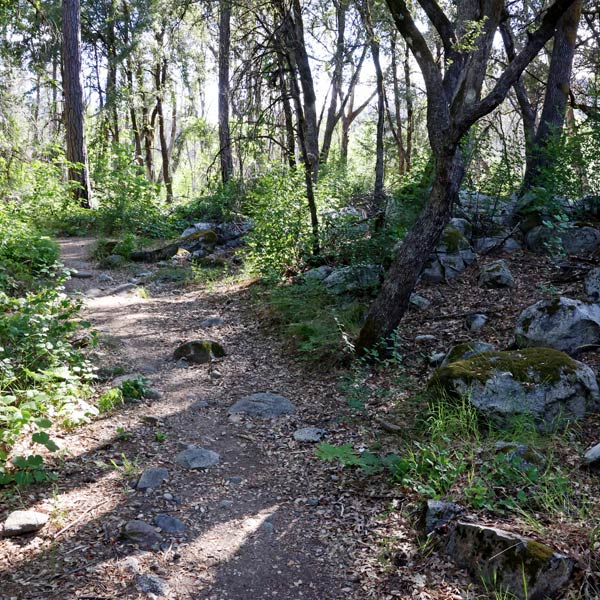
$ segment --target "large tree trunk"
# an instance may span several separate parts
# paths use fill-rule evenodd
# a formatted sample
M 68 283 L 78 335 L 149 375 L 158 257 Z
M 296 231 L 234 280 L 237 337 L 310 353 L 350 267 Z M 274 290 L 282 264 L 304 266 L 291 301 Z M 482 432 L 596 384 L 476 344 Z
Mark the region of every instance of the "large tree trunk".
M 230 0 L 220 0 L 219 5 L 220 12 L 219 25 L 218 81 L 218 127 L 220 150 L 221 177 L 224 184 L 228 183 L 233 175 L 233 160 L 230 133 L 229 113 L 230 93 L 229 75 L 230 57 L 230 32 L 231 10 Z
M 533 144 L 533 154 L 528 162 L 523 185 L 523 190 L 529 189 L 552 162 L 552 157 L 548 156 L 547 148 L 549 143 L 562 132 L 569 95 L 571 74 L 577 39 L 577 32 L 582 6 L 582 0 L 576 0 L 559 21 L 554 38 L 554 44 L 550 63 L 543 108 Z
M 83 92 L 81 80 L 81 56 L 80 9 L 79 0 L 62 0 L 62 38 L 63 86 L 65 102 L 66 156 L 70 164 L 68 171 L 69 180 L 78 184 L 74 191 L 74 196 L 84 208 L 93 208 L 92 195 L 89 174 L 89 168 L 84 126 L 84 113 Z
M 380 45 L 376 38 L 372 37 L 370 44 L 373 62 L 376 74 L 377 104 L 376 154 L 375 179 L 373 196 L 375 205 L 380 212 L 381 216 L 377 221 L 379 226 L 383 225 L 384 195 L 384 128 L 385 110 L 384 81 L 383 74 L 380 62 Z
M 387 275 L 381 291 L 371 307 L 356 344 L 356 351 L 361 352 L 390 337 L 398 325 L 408 306 L 410 297 L 422 269 L 431 253 L 450 217 L 452 206 L 457 197 L 464 174 L 463 160 L 459 150 L 455 149 L 453 155 L 451 152 L 437 158 L 432 189 L 429 200 L 413 227 L 405 238 Z
M 155 70 L 156 102 L 156 112 L 158 120 L 160 145 L 162 162 L 162 178 L 164 182 L 166 191 L 166 199 L 168 203 L 172 203 L 174 198 L 170 166 L 169 146 L 167 141 L 163 105 L 163 97 L 167 76 L 167 64 L 166 59 L 162 58 L 162 63 L 157 63 Z

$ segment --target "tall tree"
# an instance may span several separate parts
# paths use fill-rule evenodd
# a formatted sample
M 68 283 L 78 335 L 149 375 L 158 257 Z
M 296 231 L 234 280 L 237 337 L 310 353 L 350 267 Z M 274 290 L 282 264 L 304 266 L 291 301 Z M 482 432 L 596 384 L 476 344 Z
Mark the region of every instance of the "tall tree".
M 83 92 L 81 78 L 81 38 L 80 5 L 79 0 L 62 0 L 62 65 L 64 100 L 65 104 L 64 117 L 66 132 L 66 155 L 69 162 L 68 176 L 70 181 L 78 183 L 74 190 L 75 198 L 86 208 L 91 208 L 93 204 L 89 173 L 88 157 L 85 133 Z
M 231 5 L 230 0 L 219 0 L 219 41 L 218 64 L 218 127 L 220 150 L 221 177 L 224 185 L 230 180 L 233 174 L 233 159 L 231 141 L 229 115 L 230 93 L 229 71 L 230 61 L 230 39 Z
M 411 230 L 405 238 L 388 272 L 381 291 L 371 307 L 356 344 L 359 353 L 387 338 L 395 331 L 408 306 L 409 298 L 421 271 L 448 221 L 464 175 L 464 164 L 460 144 L 472 125 L 499 106 L 523 71 L 555 32 L 557 22 L 576 0 L 557 0 L 546 10 L 538 28 L 529 35 L 528 42 L 498 77 L 485 98 L 481 96 L 494 38 L 499 26 L 504 7 L 503 0 L 468 0 L 458 3 L 454 23 L 435 0 L 417 0 L 439 36 L 443 47 L 444 64 L 438 62 L 404 0 L 386 0 L 394 21 L 420 67 L 427 93 L 427 128 L 434 162 L 432 187 L 429 198 Z

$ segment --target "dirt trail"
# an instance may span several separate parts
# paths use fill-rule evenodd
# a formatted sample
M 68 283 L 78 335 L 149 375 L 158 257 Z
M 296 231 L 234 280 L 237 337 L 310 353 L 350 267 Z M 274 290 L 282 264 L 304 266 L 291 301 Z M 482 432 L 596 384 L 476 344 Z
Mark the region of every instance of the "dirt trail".
M 99 364 L 125 365 L 127 373 L 144 373 L 161 398 L 132 405 L 59 437 L 60 478 L 53 492 L 45 488 L 28 490 L 13 503 L 51 513 L 51 523 L 36 536 L 0 540 L 0 598 L 148 598 L 140 589 L 151 575 L 165 597 L 185 599 L 333 599 L 360 597 L 350 544 L 343 535 L 339 524 L 351 522 L 354 530 L 364 528 L 363 516 L 338 483 L 333 471 L 314 457 L 314 445 L 294 441 L 293 433 L 298 427 L 315 426 L 327 429 L 330 440 L 344 432 L 337 418 L 345 403 L 336 390 L 336 376 L 317 378 L 283 356 L 277 342 L 265 336 L 248 307 L 248 290 L 236 285 L 212 290 L 173 286 L 149 286 L 150 296 L 144 299 L 134 292 L 111 293 L 133 273 L 129 271 L 108 272 L 114 281 L 102 281 L 101 273 L 89 259 L 90 239 L 61 240 L 62 255 L 66 266 L 91 273 L 89 279 L 71 279 L 67 287 L 70 294 L 82 294 L 85 316 L 100 333 Z M 275 392 L 287 397 L 296 405 L 296 415 L 271 420 L 230 417 L 226 409 L 241 397 L 254 392 Z M 163 535 L 158 547 L 146 550 L 124 543 L 119 534 L 124 523 L 134 518 L 149 523 L 160 513 L 179 518 L 187 527 L 183 533 Z M 172 359 L 173 350 L 183 341 L 207 337 L 222 343 L 228 354 L 216 364 L 181 367 Z M 221 463 L 207 470 L 188 470 L 173 460 L 187 443 L 220 453 Z M 167 467 L 170 479 L 151 492 L 135 491 L 130 484 L 139 472 L 152 467 Z M 199 322 L 213 316 L 223 318 L 224 324 L 203 331 Z M 132 271 L 154 270 L 143 265 Z

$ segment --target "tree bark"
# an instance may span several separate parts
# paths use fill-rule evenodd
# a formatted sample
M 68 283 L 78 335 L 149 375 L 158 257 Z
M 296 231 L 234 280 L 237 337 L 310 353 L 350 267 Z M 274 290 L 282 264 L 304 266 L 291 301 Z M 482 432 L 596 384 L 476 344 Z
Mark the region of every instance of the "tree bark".
M 166 199 L 167 203 L 172 203 L 174 198 L 170 166 L 169 146 L 167 141 L 163 105 L 163 97 L 167 76 L 167 62 L 164 57 L 155 67 L 156 105 L 156 112 L 158 121 L 159 135 L 162 163 L 162 178 L 164 182 L 166 191 Z
M 89 167 L 85 134 L 83 92 L 81 80 L 81 44 L 80 11 L 79 0 L 62 0 L 62 40 L 63 86 L 65 102 L 66 155 L 69 162 L 68 174 L 69 180 L 78 183 L 74 190 L 74 196 L 84 208 L 92 208 L 93 204 L 89 173 Z
M 522 191 L 529 189 L 543 173 L 546 168 L 551 164 L 552 160 L 547 151 L 548 145 L 555 137 L 561 134 L 564 123 L 566 110 L 569 98 L 571 74 L 577 39 L 577 31 L 582 8 L 582 0 L 576 0 L 559 21 L 554 38 L 554 44 L 550 62 L 543 107 L 535 137 L 533 141 L 531 160 L 528 161 Z
M 220 12 L 219 21 L 219 41 L 218 64 L 218 127 L 220 150 L 220 156 L 221 176 L 223 184 L 227 184 L 233 176 L 233 161 L 230 131 L 229 113 L 230 95 L 229 70 L 230 64 L 230 37 L 231 5 L 230 0 L 219 0 L 219 7 Z

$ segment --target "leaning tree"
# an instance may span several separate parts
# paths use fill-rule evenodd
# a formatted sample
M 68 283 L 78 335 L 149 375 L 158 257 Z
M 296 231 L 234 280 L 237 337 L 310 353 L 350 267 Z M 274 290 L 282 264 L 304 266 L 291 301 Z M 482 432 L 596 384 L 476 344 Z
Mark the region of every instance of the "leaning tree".
M 529 33 L 527 43 L 497 77 L 486 94 L 482 94 L 490 65 L 494 38 L 507 11 L 504 0 L 462 0 L 456 4 L 456 13 L 452 20 L 435 0 L 417 0 L 439 37 L 443 48 L 443 63 L 439 65 L 405 0 L 386 0 L 395 24 L 418 63 L 425 85 L 427 97 L 427 129 L 434 162 L 432 188 L 428 200 L 413 227 L 405 238 L 387 274 L 382 289 L 370 309 L 356 344 L 357 352 L 363 352 L 389 337 L 397 327 L 408 306 L 410 295 L 421 271 L 448 221 L 464 175 L 464 162 L 460 145 L 465 136 L 476 122 L 499 106 L 527 66 L 554 34 L 559 19 L 578 0 L 555 0 L 539 18 L 539 26 Z

